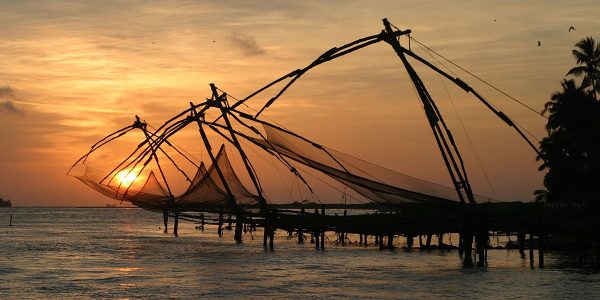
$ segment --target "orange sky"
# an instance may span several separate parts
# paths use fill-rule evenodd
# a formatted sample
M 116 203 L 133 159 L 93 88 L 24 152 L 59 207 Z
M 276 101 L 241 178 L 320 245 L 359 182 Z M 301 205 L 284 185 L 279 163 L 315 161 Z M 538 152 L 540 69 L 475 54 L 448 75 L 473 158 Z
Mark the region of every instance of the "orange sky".
M 413 30 L 413 37 L 539 111 L 574 62 L 569 51 L 579 39 L 600 33 L 600 6 L 594 1 L 461 1 L 459 5 L 446 1 L 333 1 L 326 3 L 319 1 L 172 1 L 167 3 L 155 1 L 1 1 L 0 6 L 0 61 L 0 197 L 8 198 L 19 206 L 52 205 L 103 205 L 111 201 L 95 193 L 65 174 L 72 163 L 103 135 L 130 124 L 136 113 L 153 125 L 160 125 L 170 116 L 186 108 L 189 101 L 199 101 L 211 95 L 208 83 L 213 82 L 236 97 L 242 97 L 283 74 L 306 65 L 327 49 L 382 30 L 381 18 L 387 17 L 398 27 Z M 401 63 L 388 45 L 381 43 L 312 70 L 282 98 L 266 111 L 266 116 L 320 143 L 400 172 L 451 186 L 421 108 Z M 448 121 L 466 158 L 468 170 L 476 193 L 493 196 L 455 112 L 456 108 L 500 200 L 531 200 L 533 190 L 542 186 L 533 151 L 476 100 L 415 62 L 417 68 Z M 458 74 L 502 110 L 540 138 L 544 136 L 543 119 L 463 73 Z M 180 140 L 194 153 L 197 141 L 191 131 Z M 260 98 L 248 104 L 257 108 L 269 98 Z M 575 26 L 576 32 L 567 32 L 570 26 Z

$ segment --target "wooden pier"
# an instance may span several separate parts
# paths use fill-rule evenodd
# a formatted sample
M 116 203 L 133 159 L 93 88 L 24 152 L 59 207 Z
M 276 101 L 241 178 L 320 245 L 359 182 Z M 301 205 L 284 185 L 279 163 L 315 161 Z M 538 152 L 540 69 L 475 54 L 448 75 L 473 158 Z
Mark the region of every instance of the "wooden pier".
M 353 244 L 364 245 L 373 245 L 381 249 L 395 249 L 394 238 L 403 237 L 406 241 L 405 249 L 413 249 L 415 238 L 419 240 L 419 249 L 456 249 L 466 265 L 486 266 L 487 262 L 487 250 L 491 247 L 489 242 L 491 234 L 515 237 L 516 243 L 505 247 L 518 249 L 523 256 L 528 248 L 530 264 L 544 267 L 544 252 L 551 250 L 571 250 L 579 256 L 579 262 L 591 259 L 600 261 L 599 243 L 600 231 L 600 214 L 587 212 L 579 208 L 549 208 L 542 204 L 513 202 L 511 203 L 485 203 L 474 206 L 456 205 L 406 204 L 393 207 L 384 207 L 373 204 L 365 205 L 271 205 L 268 214 L 262 214 L 251 209 L 242 211 L 242 215 L 237 212 L 204 213 L 200 214 L 179 214 L 179 218 L 199 223 L 199 229 L 208 224 L 217 225 L 220 236 L 223 226 L 227 223 L 229 228 L 243 225 L 248 231 L 263 228 L 264 235 L 263 240 L 265 248 L 275 250 L 275 230 L 281 230 L 289 233 L 289 237 L 296 237 L 301 244 L 310 239 L 316 250 L 325 250 L 327 236 L 334 236 L 334 242 L 340 245 L 345 245 L 349 242 L 348 235 L 359 238 Z M 443 244 L 443 236 L 460 235 L 458 246 Z M 432 236 L 438 236 L 438 245 L 431 245 Z M 240 215 L 243 222 L 236 222 Z M 538 251 L 537 260 L 534 251 Z

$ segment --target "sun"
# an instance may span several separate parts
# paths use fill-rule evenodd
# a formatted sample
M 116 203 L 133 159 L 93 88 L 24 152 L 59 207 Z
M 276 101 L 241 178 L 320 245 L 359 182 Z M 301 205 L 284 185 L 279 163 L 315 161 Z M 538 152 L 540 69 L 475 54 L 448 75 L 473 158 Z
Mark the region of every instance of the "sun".
M 116 179 L 118 180 L 119 184 L 123 186 L 128 187 L 134 183 L 138 178 L 139 170 L 123 170 L 116 174 Z

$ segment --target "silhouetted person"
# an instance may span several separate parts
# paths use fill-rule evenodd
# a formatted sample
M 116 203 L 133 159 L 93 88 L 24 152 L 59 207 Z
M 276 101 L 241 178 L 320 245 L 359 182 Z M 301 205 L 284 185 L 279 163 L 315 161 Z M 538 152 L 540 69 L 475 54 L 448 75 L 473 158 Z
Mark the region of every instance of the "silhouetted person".
M 541 45 L 541 42 L 540 41 L 536 42 L 538 43 L 538 47 L 542 46 Z

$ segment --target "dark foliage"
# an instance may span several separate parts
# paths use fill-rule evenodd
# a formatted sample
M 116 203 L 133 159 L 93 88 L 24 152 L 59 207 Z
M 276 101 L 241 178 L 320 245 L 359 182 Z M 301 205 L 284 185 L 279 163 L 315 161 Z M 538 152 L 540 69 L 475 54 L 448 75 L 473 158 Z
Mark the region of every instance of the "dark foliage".
M 546 126 L 548 137 L 543 139 L 540 146 L 540 150 L 544 160 L 539 170 L 549 169 L 543 182 L 550 193 L 544 196 L 548 202 L 583 202 L 592 206 L 596 206 L 600 177 L 600 102 L 596 101 L 591 90 L 584 87 L 577 87 L 573 80 L 563 80 L 562 85 L 563 90 L 553 94 L 550 101 L 545 105 L 543 113 L 548 115 L 548 122 Z

